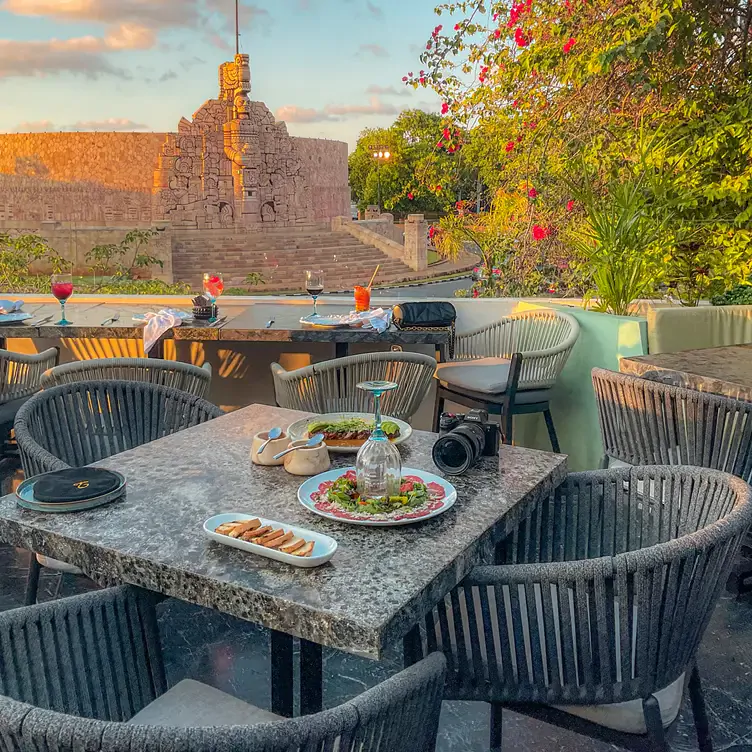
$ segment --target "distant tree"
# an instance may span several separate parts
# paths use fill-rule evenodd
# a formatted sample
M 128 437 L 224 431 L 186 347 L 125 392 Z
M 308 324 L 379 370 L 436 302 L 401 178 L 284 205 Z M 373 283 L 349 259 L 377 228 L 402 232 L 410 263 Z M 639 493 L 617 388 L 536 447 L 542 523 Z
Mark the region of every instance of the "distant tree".
M 402 214 L 417 212 L 445 212 L 462 198 L 470 198 L 475 188 L 475 174 L 463 160 L 464 136 L 457 131 L 447 130 L 440 116 L 419 110 L 403 111 L 390 128 L 366 129 L 360 134 L 356 148 L 349 158 L 350 180 L 354 198 L 361 209 L 368 205 L 377 203 L 379 177 L 381 185 L 382 208 Z M 373 156 L 374 151 L 390 151 L 390 158 L 379 163 Z

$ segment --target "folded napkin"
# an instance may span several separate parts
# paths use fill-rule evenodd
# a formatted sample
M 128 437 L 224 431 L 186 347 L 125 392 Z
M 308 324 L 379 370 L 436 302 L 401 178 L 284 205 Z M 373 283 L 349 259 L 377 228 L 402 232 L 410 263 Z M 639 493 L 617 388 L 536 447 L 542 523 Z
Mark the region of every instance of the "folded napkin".
M 366 328 L 370 327 L 379 333 L 385 332 L 391 324 L 392 316 L 392 309 L 377 308 L 373 310 L 356 314 L 363 321 Z
M 144 343 L 144 351 L 148 353 L 161 336 L 168 330 L 181 325 L 184 319 L 190 318 L 189 314 L 171 309 L 164 309 L 156 313 L 148 312 L 141 317 L 134 317 L 134 319 L 146 321 L 143 337 Z
M 12 301 L 8 300 L 0 300 L 0 315 L 10 314 L 17 312 L 21 310 L 24 304 L 23 300 Z

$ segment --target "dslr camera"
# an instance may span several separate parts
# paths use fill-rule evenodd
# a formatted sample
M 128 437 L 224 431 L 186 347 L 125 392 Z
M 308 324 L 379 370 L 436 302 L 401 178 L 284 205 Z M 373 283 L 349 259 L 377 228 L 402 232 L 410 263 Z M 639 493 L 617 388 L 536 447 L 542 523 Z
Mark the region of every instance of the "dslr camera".
M 474 409 L 465 414 L 442 413 L 440 420 L 440 437 L 433 446 L 432 454 L 434 462 L 439 469 L 449 475 L 458 475 L 464 473 L 484 456 L 493 456 L 499 454 L 500 430 L 497 424 L 489 421 L 488 411 L 481 409 Z

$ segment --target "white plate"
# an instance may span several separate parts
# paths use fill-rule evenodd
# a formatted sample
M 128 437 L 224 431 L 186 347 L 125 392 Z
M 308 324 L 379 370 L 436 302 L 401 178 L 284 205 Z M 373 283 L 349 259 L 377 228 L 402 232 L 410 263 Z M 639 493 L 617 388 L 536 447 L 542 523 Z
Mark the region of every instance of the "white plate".
M 373 413 L 343 412 L 318 415 L 296 421 L 289 426 L 287 432 L 292 441 L 307 438 L 307 427 L 310 422 L 322 420 L 333 422 L 350 418 L 361 418 L 373 421 Z M 409 439 L 413 431 L 412 427 L 404 421 L 384 415 L 381 422 L 390 421 L 396 423 L 400 430 L 400 436 L 391 443 L 400 445 Z M 332 453 L 347 454 L 356 454 L 360 447 L 335 447 L 330 446 L 328 450 Z
M 311 568 L 319 566 L 329 561 L 337 550 L 337 542 L 329 536 L 306 529 L 254 515 L 247 512 L 217 514 L 204 522 L 203 529 L 206 535 L 219 543 L 281 562 L 304 568 Z M 270 525 L 275 528 L 283 528 L 285 532 L 290 531 L 307 541 L 314 541 L 314 548 L 311 557 L 300 557 L 214 532 L 223 523 L 238 520 L 246 520 L 254 518 L 259 519 L 262 525 Z
M 379 527 L 411 524 L 438 516 L 452 507 L 457 500 L 457 492 L 453 485 L 442 478 L 429 472 L 403 467 L 402 472 L 403 478 L 415 476 L 427 485 L 434 483 L 441 487 L 444 497 L 436 500 L 436 506 L 417 513 L 407 513 L 402 517 L 387 519 L 370 519 L 364 515 L 360 516 L 337 507 L 327 509 L 317 507 L 317 501 L 314 497 L 321 489 L 322 484 L 331 483 L 349 471 L 354 472 L 355 468 L 334 469 L 309 479 L 302 484 L 298 491 L 298 498 L 302 505 L 311 512 L 335 521 L 350 524 Z
M 0 314 L 0 325 L 5 325 L 22 322 L 32 318 L 32 314 L 20 312 L 15 312 L 17 313 Z

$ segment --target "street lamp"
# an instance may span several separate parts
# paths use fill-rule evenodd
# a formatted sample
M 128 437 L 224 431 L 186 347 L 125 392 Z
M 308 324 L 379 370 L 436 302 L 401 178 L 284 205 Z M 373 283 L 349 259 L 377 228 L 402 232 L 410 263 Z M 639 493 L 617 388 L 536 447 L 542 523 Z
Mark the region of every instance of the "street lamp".
M 381 212 L 381 195 L 380 172 L 381 163 L 389 160 L 392 155 L 388 150 L 380 149 L 374 151 L 372 156 L 376 160 L 377 166 L 377 179 L 378 201 L 379 215 Z

